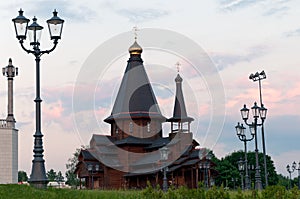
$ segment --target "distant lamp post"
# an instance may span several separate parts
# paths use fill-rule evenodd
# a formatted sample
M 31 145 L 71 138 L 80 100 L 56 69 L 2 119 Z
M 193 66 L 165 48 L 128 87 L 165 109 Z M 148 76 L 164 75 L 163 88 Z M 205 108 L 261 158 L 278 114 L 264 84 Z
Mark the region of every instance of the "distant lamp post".
M 200 157 L 200 154 L 199 156 L 200 160 L 199 164 L 199 168 L 204 170 L 204 183 L 206 188 L 209 188 L 209 184 L 210 180 L 209 175 L 210 163 L 211 158 L 212 158 L 210 153 L 209 151 L 205 153 L 207 154 L 205 155 Z
M 165 146 L 159 149 L 161 157 L 161 161 L 164 163 L 163 168 L 163 190 L 165 193 L 168 189 L 167 174 L 168 167 L 167 166 L 167 162 L 169 153 L 169 149 Z
M 236 187 L 236 182 L 238 182 L 238 178 L 231 178 L 231 180 L 233 183 L 233 188 L 235 191 Z
M 244 146 L 245 170 L 245 189 L 247 190 L 251 188 L 251 186 L 249 178 L 248 166 L 247 151 L 247 142 L 251 141 L 255 137 L 255 133 L 252 125 L 251 124 L 250 129 L 251 137 L 249 138 L 248 139 L 245 133 L 245 129 L 246 129 L 243 125 L 243 124 L 238 123 L 236 127 L 236 133 L 240 141 L 244 142 Z
M 34 101 L 36 105 L 36 131 L 34 135 L 34 158 L 32 162 L 32 169 L 30 177 L 28 181 L 31 185 L 37 188 L 46 188 L 48 181 L 45 170 L 43 155 L 44 150 L 43 147 L 43 143 L 42 139 L 43 135 L 41 131 L 41 104 L 42 100 L 40 96 L 40 59 L 42 55 L 46 53 L 48 54 L 56 48 L 58 41 L 61 37 L 64 20 L 60 19 L 57 15 L 57 11 L 55 9 L 52 16 L 47 22 L 50 34 L 50 39 L 53 40 L 53 46 L 51 49 L 42 51 L 39 46 L 40 46 L 41 32 L 43 27 L 38 24 L 35 16 L 33 20 L 32 24 L 28 26 L 30 20 L 23 16 L 23 11 L 20 9 L 19 14 L 16 18 L 12 19 L 15 28 L 16 36 L 23 50 L 28 53 L 35 55 L 36 67 L 36 97 Z M 32 46 L 32 50 L 25 48 L 23 43 L 27 36 L 27 31 L 29 35 L 30 46 Z
M 289 190 L 291 187 L 291 173 L 293 173 L 294 172 L 296 167 L 296 163 L 294 161 L 292 165 L 293 166 L 287 165 L 286 168 L 289 174 Z
M 261 73 L 257 72 L 254 74 L 250 74 L 249 79 L 254 81 L 253 82 L 259 81 L 259 90 L 260 102 L 260 106 L 263 107 L 262 94 L 261 84 L 261 80 L 266 79 L 266 75 L 264 71 L 264 69 Z M 265 181 L 265 185 L 268 186 L 268 173 L 267 169 L 266 154 L 265 140 L 264 131 L 264 126 L 263 124 L 261 125 L 262 139 L 263 154 L 264 164 Z
M 255 165 L 251 164 L 248 164 L 248 168 L 249 180 L 250 187 L 251 189 L 252 185 L 251 173 L 254 173 L 251 171 L 255 171 Z
M 98 173 L 99 172 L 99 168 L 100 168 L 99 164 L 94 164 L 96 165 L 90 164 L 88 164 L 88 167 L 87 167 L 91 181 L 91 189 L 94 189 L 94 174 Z
M 240 160 L 236 163 L 238 163 L 238 169 L 240 173 L 241 179 L 241 189 L 244 190 L 244 183 L 243 176 L 243 172 L 245 168 L 243 167 L 245 167 L 244 162 L 241 157 Z
M 255 189 L 260 190 L 262 189 L 262 184 L 261 179 L 259 162 L 258 155 L 257 135 L 257 126 L 261 126 L 264 122 L 266 118 L 267 110 L 264 106 L 260 107 L 256 105 L 258 104 L 255 102 L 253 107 L 251 108 L 253 117 L 255 122 L 249 123 L 247 121 L 249 117 L 249 109 L 248 109 L 245 104 L 244 107 L 240 110 L 243 121 L 244 119 L 245 124 L 249 126 L 251 133 L 252 131 L 254 132 L 255 144 L 255 154 L 256 166 L 255 171 L 256 169 L 255 176 Z M 260 117 L 261 119 L 261 123 L 258 123 L 258 118 Z
M 297 169 L 296 166 L 295 162 L 293 163 L 295 166 L 295 168 L 298 172 L 298 189 L 300 189 L 300 162 L 299 160 L 298 167 Z

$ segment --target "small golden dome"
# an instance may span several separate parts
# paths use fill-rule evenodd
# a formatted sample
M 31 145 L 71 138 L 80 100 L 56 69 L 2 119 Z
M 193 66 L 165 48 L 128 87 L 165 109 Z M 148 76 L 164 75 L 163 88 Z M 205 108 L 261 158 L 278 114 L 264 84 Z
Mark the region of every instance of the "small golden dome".
M 129 51 L 130 54 L 141 54 L 143 50 L 141 46 L 136 42 L 136 39 L 135 42 L 130 46 Z

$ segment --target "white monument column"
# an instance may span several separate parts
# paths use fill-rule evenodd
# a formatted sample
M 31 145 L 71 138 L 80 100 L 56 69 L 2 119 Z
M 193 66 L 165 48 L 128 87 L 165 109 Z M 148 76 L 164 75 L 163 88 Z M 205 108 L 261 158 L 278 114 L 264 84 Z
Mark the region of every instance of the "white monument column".
M 8 78 L 8 103 L 7 110 L 8 114 L 6 119 L 0 119 L 0 184 L 4 184 L 17 183 L 18 181 L 18 131 L 15 127 L 15 121 L 13 113 L 13 78 L 18 75 L 18 68 L 16 68 L 12 65 L 12 61 L 10 58 L 8 66 L 4 67 L 2 70 L 3 75 Z

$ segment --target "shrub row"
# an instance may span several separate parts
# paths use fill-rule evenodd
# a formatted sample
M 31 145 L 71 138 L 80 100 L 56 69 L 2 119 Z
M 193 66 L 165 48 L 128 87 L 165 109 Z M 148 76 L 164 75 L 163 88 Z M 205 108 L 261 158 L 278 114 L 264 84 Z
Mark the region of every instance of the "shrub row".
M 163 192 L 159 186 L 155 187 L 148 185 L 146 189 L 136 191 L 130 190 L 93 190 L 83 190 L 61 189 L 50 188 L 46 190 L 38 190 L 26 185 L 0 185 L 0 199 L 29 199 L 27 198 L 34 199 L 88 199 L 121 199 L 125 198 L 134 199 L 201 199 L 270 199 L 300 199 L 300 192 L 297 187 L 287 191 L 283 186 L 270 186 L 259 192 L 254 190 L 248 191 L 240 191 L 242 190 L 233 191 L 227 190 L 222 187 L 213 187 L 209 189 L 205 189 L 202 185 L 197 189 L 189 189 L 185 187 L 176 188 L 170 187 L 167 192 Z

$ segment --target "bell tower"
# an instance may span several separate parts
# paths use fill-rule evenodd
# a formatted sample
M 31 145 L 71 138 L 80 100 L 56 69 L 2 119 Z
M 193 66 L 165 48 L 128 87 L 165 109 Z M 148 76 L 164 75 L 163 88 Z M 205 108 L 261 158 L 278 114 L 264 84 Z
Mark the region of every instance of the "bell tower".
M 4 67 L 2 70 L 3 75 L 7 77 L 8 81 L 8 98 L 7 115 L 7 119 L 0 119 L 0 184 L 9 184 L 18 182 L 18 131 L 15 127 L 15 119 L 13 113 L 13 78 L 18 75 L 18 68 L 16 68 L 12 65 L 12 61 L 10 58 L 8 66 Z
M 175 79 L 176 85 L 176 91 L 174 107 L 173 112 L 173 117 L 170 118 L 166 121 L 171 122 L 171 131 L 170 136 L 173 137 L 177 134 L 175 133 L 190 133 L 190 123 L 194 120 L 193 118 L 188 116 L 187 113 L 184 98 L 182 88 L 182 84 L 183 80 L 179 73 L 179 69 L 178 72 L 178 73 Z

